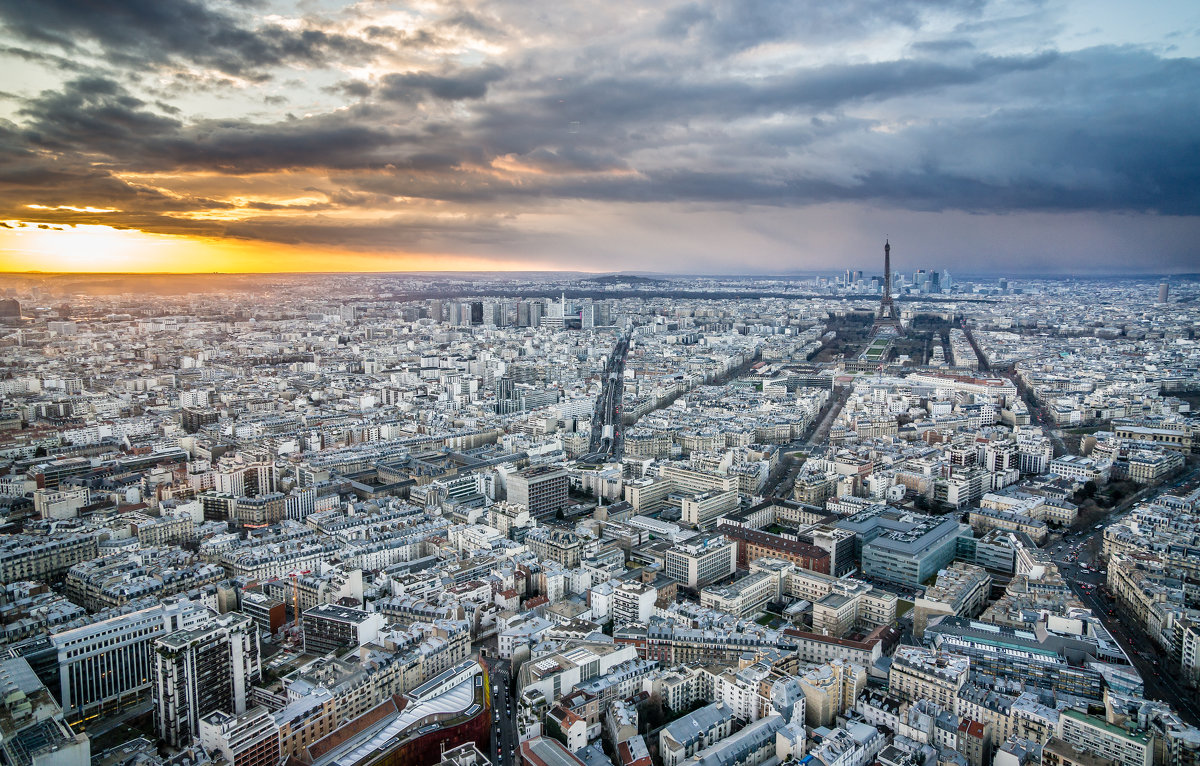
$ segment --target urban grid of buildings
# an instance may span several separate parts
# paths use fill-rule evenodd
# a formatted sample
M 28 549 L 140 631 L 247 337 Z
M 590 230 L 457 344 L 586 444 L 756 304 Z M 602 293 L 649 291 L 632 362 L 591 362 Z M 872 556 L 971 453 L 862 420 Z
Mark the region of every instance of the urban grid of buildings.
M 16 766 L 1200 766 L 1200 417 L 1200 282 L 957 279 L 941 269 L 901 272 L 888 244 L 882 277 L 855 271 L 808 279 L 443 276 L 264 276 L 164 294 L 28 275 L 0 285 L 0 760 Z

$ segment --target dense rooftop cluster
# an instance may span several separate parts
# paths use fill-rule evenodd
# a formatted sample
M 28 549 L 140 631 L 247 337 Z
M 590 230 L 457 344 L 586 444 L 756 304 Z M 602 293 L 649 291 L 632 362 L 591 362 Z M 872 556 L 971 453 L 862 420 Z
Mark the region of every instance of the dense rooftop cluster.
M 1200 353 L 1196 283 L 1173 284 L 1168 303 L 1152 284 L 965 283 L 924 271 L 895 280 L 899 325 L 876 317 L 881 281 L 856 273 L 810 280 L 592 280 L 575 278 L 269 277 L 220 292 L 110 294 L 30 278 L 6 288 L 19 309 L 1 325 L 0 426 L 0 620 L 1 754 L 13 766 L 164 764 L 255 766 L 397 763 L 676 766 L 810 764 L 817 766 L 1195 766 L 1200 760 L 1196 690 L 1200 678 L 1200 471 L 1196 466 Z

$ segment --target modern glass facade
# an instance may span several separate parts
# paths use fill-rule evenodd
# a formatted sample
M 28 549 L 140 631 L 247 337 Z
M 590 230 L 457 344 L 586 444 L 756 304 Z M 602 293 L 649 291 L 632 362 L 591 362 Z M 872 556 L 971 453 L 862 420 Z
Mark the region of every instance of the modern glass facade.
M 937 649 L 965 656 L 970 659 L 972 675 L 983 686 L 994 686 L 986 680 L 994 678 L 996 684 L 1007 686 L 1016 680 L 1026 687 L 1040 688 L 1091 700 L 1103 700 L 1105 681 L 1099 671 L 1070 663 L 1060 655 L 1053 641 L 1041 642 L 1033 633 L 993 626 L 976 629 L 977 623 L 955 620 L 945 620 L 946 625 L 930 627 L 927 631 Z
M 950 517 L 936 517 L 902 511 L 883 506 L 876 506 L 837 523 L 837 527 L 855 532 L 858 540 L 863 575 L 910 586 L 919 586 L 963 553 L 970 553 L 971 528 Z
M 61 703 L 67 723 L 87 726 L 87 722 L 145 701 L 152 687 L 154 664 L 151 646 L 156 639 L 171 631 L 199 626 L 207 619 L 208 611 L 199 604 L 185 602 L 156 607 L 56 634 L 51 639 L 57 651 Z

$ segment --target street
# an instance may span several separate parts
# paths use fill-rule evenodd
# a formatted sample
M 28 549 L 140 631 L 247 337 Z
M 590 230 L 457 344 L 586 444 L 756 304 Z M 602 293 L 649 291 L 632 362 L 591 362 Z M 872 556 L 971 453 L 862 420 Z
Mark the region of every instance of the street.
M 841 387 L 835 391 L 813 425 L 807 438 L 801 438 L 779 447 L 785 452 L 800 451 L 807 453 L 824 437 L 848 396 L 850 391 L 849 387 Z M 796 477 L 803 465 L 803 461 L 786 458 L 781 460 L 777 469 L 769 476 L 760 492 L 765 497 L 781 497 L 790 498 Z
M 760 492 L 765 497 L 779 497 L 790 498 L 794 484 L 796 476 L 803 465 L 803 460 L 798 460 L 790 457 L 785 454 L 774 471 L 769 475 Z M 782 449 L 791 450 L 791 445 L 785 445 Z
M 830 428 L 852 390 L 847 386 L 835 387 L 832 397 L 832 402 L 819 422 L 803 445 L 806 452 L 819 444 L 823 444 Z
M 519 763 L 519 756 L 516 752 L 519 742 L 516 724 L 517 705 L 509 668 L 509 663 L 504 660 L 488 660 L 490 681 L 492 685 L 492 747 L 495 755 L 489 753 L 489 757 L 496 766 Z
M 1124 623 L 1116 613 L 1115 601 L 1100 593 L 1106 582 L 1106 569 L 1100 559 L 1100 540 L 1104 531 L 1094 526 L 1081 534 L 1066 537 L 1046 548 L 1060 571 L 1079 599 L 1097 615 L 1105 627 L 1120 644 L 1134 666 L 1143 678 L 1146 698 L 1166 701 L 1191 725 L 1200 725 L 1200 707 L 1196 703 L 1196 693 L 1180 683 L 1170 660 L 1140 627 Z M 1148 492 L 1144 489 L 1115 507 L 1102 523 L 1108 524 L 1127 511 Z M 1164 487 L 1155 489 L 1160 492 L 1182 485 L 1200 473 L 1200 469 L 1194 469 Z

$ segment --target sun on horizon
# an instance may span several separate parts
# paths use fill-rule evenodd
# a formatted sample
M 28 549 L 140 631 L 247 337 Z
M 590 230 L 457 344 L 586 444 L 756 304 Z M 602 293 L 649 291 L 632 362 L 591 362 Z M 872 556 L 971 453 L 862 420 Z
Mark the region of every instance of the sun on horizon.
M 239 240 L 160 234 L 96 224 L 52 225 L 6 220 L 0 232 L 0 272 L 105 273 L 245 273 L 530 270 L 530 264 L 458 255 L 363 252 L 330 248 L 310 247 Z

